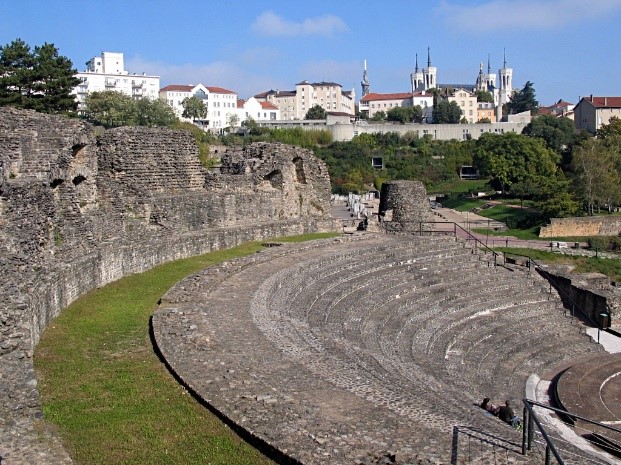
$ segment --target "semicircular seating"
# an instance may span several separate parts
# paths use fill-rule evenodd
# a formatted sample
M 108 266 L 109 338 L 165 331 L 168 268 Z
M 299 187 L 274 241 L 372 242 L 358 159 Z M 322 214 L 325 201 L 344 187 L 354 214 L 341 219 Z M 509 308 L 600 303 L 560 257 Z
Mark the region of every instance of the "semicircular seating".
M 153 320 L 157 344 L 174 371 L 200 396 L 249 433 L 302 463 L 351 463 L 384 450 L 397 452 L 405 459 L 422 463 L 448 463 L 455 448 L 471 439 L 455 432 L 464 426 L 478 435 L 476 463 L 484 463 L 500 452 L 509 464 L 532 460 L 519 455 L 521 435 L 497 419 L 487 417 L 477 405 L 485 395 L 498 402 L 510 398 L 520 413 L 527 377 L 586 354 L 602 350 L 580 331 L 577 321 L 565 316 L 561 302 L 538 276 L 493 266 L 493 260 L 451 237 L 369 236 L 275 247 L 247 259 L 234 261 L 180 283 L 168 293 Z

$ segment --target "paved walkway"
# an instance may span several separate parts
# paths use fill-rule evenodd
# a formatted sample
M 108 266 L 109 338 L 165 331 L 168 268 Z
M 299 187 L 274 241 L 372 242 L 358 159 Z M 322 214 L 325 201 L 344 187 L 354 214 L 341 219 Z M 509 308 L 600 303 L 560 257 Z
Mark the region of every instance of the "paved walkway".
M 487 417 L 477 405 L 485 394 L 496 399 L 510 398 L 519 406 L 529 376 L 588 353 L 600 354 L 602 349 L 581 332 L 575 320 L 567 319 L 541 283 L 518 272 L 495 268 L 460 242 L 448 237 L 398 237 L 382 235 L 356 235 L 332 240 L 274 247 L 252 256 L 210 268 L 179 283 L 164 298 L 153 319 L 154 337 L 167 362 L 184 383 L 225 417 L 291 459 L 306 464 L 380 463 L 457 464 L 476 463 L 541 463 L 541 455 L 520 456 L 521 434 L 494 418 Z M 567 443 L 563 449 L 584 458 L 570 463 L 607 463 L 594 456 L 587 459 Z

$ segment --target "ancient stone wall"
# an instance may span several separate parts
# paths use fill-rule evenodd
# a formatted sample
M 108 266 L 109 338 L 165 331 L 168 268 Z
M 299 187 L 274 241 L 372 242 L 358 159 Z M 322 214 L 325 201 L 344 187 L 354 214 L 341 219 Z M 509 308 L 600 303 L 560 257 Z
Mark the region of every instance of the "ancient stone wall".
M 0 275 L 0 381 L 0 457 L 4 457 L 17 430 L 22 441 L 33 433 L 32 422 L 41 415 L 32 362 L 33 350 L 44 328 L 65 307 L 82 294 L 131 273 L 143 271 L 164 262 L 236 245 L 249 240 L 307 232 L 334 230 L 339 227 L 330 215 L 328 174 L 325 165 L 307 150 L 278 144 L 261 144 L 230 150 L 222 154 L 222 174 L 209 173 L 200 165 L 197 148 L 188 132 L 161 129 L 121 128 L 105 131 L 80 121 L 3 107 L 0 111 Z
M 550 282 L 557 290 L 566 307 L 573 310 L 578 316 L 579 312 L 600 327 L 613 327 L 618 331 L 621 327 L 619 320 L 619 313 L 621 309 L 621 291 L 610 284 L 610 279 L 605 275 L 597 273 L 590 273 L 574 274 L 559 267 L 544 266 L 539 269 L 540 274 Z
M 402 230 L 409 230 L 414 231 L 419 229 L 420 222 L 429 222 L 434 221 L 426 191 L 423 184 L 418 181 L 414 181 L 396 180 L 398 181 L 383 182 L 380 196 L 379 215 L 382 220 L 393 227 Z M 429 229 L 433 226 L 426 223 L 425 228 Z
M 615 216 L 597 216 L 593 217 L 552 218 L 550 225 L 541 228 L 539 236 L 544 238 L 549 237 L 588 236 L 616 236 L 621 234 L 621 217 Z

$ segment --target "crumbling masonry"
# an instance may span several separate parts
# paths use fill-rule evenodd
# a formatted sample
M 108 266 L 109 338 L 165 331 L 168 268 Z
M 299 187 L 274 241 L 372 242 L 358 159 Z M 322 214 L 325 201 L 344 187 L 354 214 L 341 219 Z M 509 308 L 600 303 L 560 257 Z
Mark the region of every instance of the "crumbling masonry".
M 229 247 L 254 239 L 336 229 L 329 207 L 329 177 L 325 165 L 307 150 L 278 144 L 255 144 L 223 153 L 221 172 L 209 172 L 200 165 L 197 147 L 189 133 L 164 129 L 120 128 L 105 131 L 77 120 L 2 107 L 0 111 L 0 309 L 0 455 L 3 463 L 71 463 L 56 440 L 34 431 L 41 411 L 32 361 L 33 350 L 44 328 L 60 311 L 83 293 L 134 272 L 141 272 L 163 262 Z

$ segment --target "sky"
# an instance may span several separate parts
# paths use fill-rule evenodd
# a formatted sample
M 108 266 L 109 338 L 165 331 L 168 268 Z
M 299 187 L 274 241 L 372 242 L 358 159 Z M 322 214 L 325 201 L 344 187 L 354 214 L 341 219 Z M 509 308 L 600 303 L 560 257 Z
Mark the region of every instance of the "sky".
M 160 76 L 162 87 L 169 84 L 201 84 L 228 88 L 244 99 L 267 90 L 294 90 L 296 82 L 336 81 L 346 90 L 354 89 L 358 100 L 361 93 L 360 83 L 365 59 L 372 93 L 408 92 L 417 54 L 420 67 L 426 66 L 428 49 L 440 83 L 474 84 L 481 62 L 487 70 L 488 55 L 493 72 L 502 67 L 504 55 L 513 72 L 513 87 L 520 90 L 528 80 L 532 82 L 540 105 L 549 105 L 561 99 L 576 103 L 582 95 L 621 96 L 621 0 L 366 0 L 201 0 L 0 0 L 0 47 L 20 38 L 32 47 L 50 42 L 82 72 L 85 68 L 85 63 L 103 51 L 124 53 L 126 71 Z

